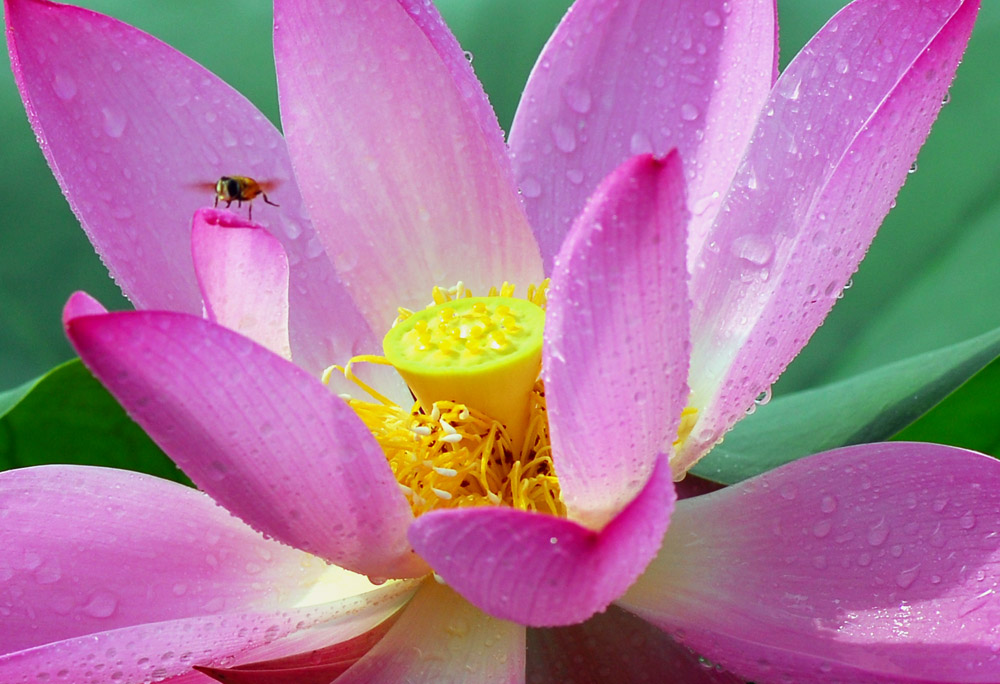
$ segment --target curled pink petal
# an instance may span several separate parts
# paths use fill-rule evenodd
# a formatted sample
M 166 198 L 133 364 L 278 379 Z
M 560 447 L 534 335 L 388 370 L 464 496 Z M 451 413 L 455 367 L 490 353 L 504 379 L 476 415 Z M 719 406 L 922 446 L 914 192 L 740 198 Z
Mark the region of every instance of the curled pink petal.
M 204 494 L 175 483 L 129 471 L 81 466 L 43 466 L 0 473 L 0 508 L 3 524 L 0 528 L 0 582 L 5 598 L 0 652 L 9 652 L 94 632 L 203 614 L 275 608 L 279 589 L 290 602 L 326 569 L 322 561 L 264 538 L 225 511 Z
M 191 238 L 194 265 L 209 320 L 239 332 L 284 358 L 291 358 L 288 331 L 288 260 L 280 242 L 259 225 L 247 222 L 228 212 L 204 209 L 195 213 Z
M 5 682 L 65 681 L 70 682 L 151 682 L 176 677 L 172 682 L 206 682 L 205 676 L 192 673 L 192 666 L 225 664 L 245 650 L 260 647 L 321 622 L 336 623 L 345 631 L 358 631 L 370 628 L 396 611 L 409 594 L 408 583 L 398 583 L 360 595 L 318 605 L 267 611 L 203 615 L 121 628 L 68 639 L 0 656 L 0 678 Z
M 427 568 L 411 551 L 404 535 L 413 516 L 376 441 L 346 403 L 331 394 L 317 379 L 237 333 L 190 315 L 162 312 L 127 312 L 70 319 L 66 331 L 84 362 L 165 452 L 205 491 L 254 528 L 343 567 L 375 577 L 419 576 Z
M 719 0 L 577 0 L 550 39 L 530 77 L 511 129 L 510 142 L 517 179 L 547 267 L 594 188 L 628 157 L 644 153 L 662 155 L 676 147 L 681 153 L 688 182 L 687 204 L 692 213 L 689 245 L 695 254 L 718 211 L 771 86 L 777 55 L 777 24 L 773 0 L 726 2 Z
M 280 0 L 275 7 L 275 49 L 282 117 L 298 179 L 327 250 L 373 329 L 387 331 L 400 307 L 421 308 L 429 302 L 432 285 L 451 286 L 460 280 L 479 294 L 508 280 L 523 288 L 543 277 L 538 250 L 515 191 L 495 154 L 495 143 L 482 132 L 481 118 L 473 115 L 437 47 L 396 0 L 372 0 L 332 5 L 318 0 Z
M 478 610 L 450 589 L 426 580 L 386 636 L 337 680 L 337 684 L 357 684 L 373 682 L 406 682 L 410 684 L 431 684 L 472 681 L 502 684 L 524 684 L 525 630 L 523 626 L 491 617 Z
M 568 519 L 507 508 L 483 507 L 433 511 L 418 518 L 410 528 L 410 540 L 416 550 L 448 584 L 474 604 L 491 615 L 531 626 L 565 625 L 579 622 L 604 609 L 631 585 L 658 551 L 675 499 L 667 458 L 663 455 L 642 493 L 598 533 Z
M 695 651 L 748 679 L 770 681 L 888 682 L 1000 682 L 997 623 L 1000 612 L 1000 463 L 991 457 L 951 447 L 913 443 L 884 443 L 843 448 L 805 458 L 729 488 L 678 503 L 659 556 L 619 604 L 672 632 Z
M 677 465 L 686 469 L 708 450 L 778 376 L 821 323 L 864 254 L 927 135 L 964 50 L 978 9 L 979 0 L 934 0 L 914 6 L 859 0 L 837 14 L 800 53 L 778 80 L 722 212 L 693 270 L 691 290 L 695 308 L 692 320 L 691 402 L 700 410 L 699 421 L 679 455 Z
M 328 364 L 380 348 L 335 274 L 304 209 L 281 134 L 250 102 L 211 73 L 171 47 L 126 24 L 86 9 L 37 0 L 5 0 L 8 40 L 15 78 L 42 149 L 72 208 L 114 278 L 136 307 L 202 313 L 202 304 L 191 256 L 190 235 L 191 216 L 197 209 L 214 203 L 214 183 L 223 175 L 242 175 L 281 183 L 270 197 L 280 208 L 258 203 L 253 217 L 281 241 L 291 264 L 290 315 L 291 343 L 298 364 L 317 373 Z
M 656 465 L 657 457 L 674 440 L 687 396 L 688 306 L 685 239 L 687 219 L 681 162 L 675 151 L 661 161 L 644 154 L 625 162 L 601 185 L 570 233 L 556 260 L 548 297 L 543 366 L 554 463 L 570 518 L 596 530 L 602 528 L 642 490 Z
M 324 640 L 322 646 L 306 651 L 296 651 L 291 655 L 262 661 L 246 662 L 229 668 L 196 666 L 197 670 L 224 684 L 328 684 L 348 669 L 383 638 L 401 613 L 396 613 L 368 630 L 344 641 L 337 641 L 338 633 L 344 631 L 325 625 L 319 625 L 311 630 L 304 630 L 291 636 L 291 640 L 308 631 L 316 632 Z M 290 638 L 264 646 L 264 649 L 272 649 L 276 646 L 287 650 Z M 240 655 L 240 660 L 246 660 L 247 653 Z M 263 649 L 256 649 L 255 654 Z

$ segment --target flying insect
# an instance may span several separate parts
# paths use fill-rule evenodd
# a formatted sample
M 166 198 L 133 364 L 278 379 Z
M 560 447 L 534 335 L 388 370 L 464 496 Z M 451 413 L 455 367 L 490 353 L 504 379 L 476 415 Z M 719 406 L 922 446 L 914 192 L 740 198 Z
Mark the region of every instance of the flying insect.
M 269 200 L 266 192 L 274 189 L 279 183 L 275 181 L 258 181 L 252 178 L 244 176 L 223 176 L 214 184 L 215 204 L 217 208 L 220 201 L 225 201 L 227 209 L 235 201 L 240 208 L 245 201 L 248 205 L 248 218 L 252 219 L 252 202 L 256 197 L 261 196 L 264 202 L 275 207 L 281 206 Z

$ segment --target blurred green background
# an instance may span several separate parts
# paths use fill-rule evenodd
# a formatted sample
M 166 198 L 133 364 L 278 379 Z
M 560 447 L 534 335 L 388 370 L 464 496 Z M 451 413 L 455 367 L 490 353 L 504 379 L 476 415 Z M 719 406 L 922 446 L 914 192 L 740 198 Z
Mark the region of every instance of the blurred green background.
M 970 47 L 943 112 L 919 158 L 919 171 L 912 175 L 844 299 L 776 388 L 778 393 L 809 387 L 967 338 L 1000 325 L 1000 130 L 1000 84 L 995 67 L 1000 61 L 1000 3 L 988 2 L 983 8 Z M 4 179 L 0 186 L 0 390 L 36 377 L 72 354 L 60 327 L 60 309 L 72 290 L 87 290 L 112 309 L 127 307 L 69 210 L 38 149 L 8 68 L 0 74 L 0 120 Z M 270 39 L 270 2 L 188 0 L 154 1 L 90 0 L 79 4 L 113 15 L 146 30 L 187 53 L 242 91 L 277 124 L 278 114 Z M 539 50 L 569 4 L 569 0 L 437 0 L 440 7 L 465 48 L 474 53 L 474 67 L 485 84 L 505 129 L 509 125 L 522 87 Z M 840 0 L 779 0 L 783 66 L 844 1 Z

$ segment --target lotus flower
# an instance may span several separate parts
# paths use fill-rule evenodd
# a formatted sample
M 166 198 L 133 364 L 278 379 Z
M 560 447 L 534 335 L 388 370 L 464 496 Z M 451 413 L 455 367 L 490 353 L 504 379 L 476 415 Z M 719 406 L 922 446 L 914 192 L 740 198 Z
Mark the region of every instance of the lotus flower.
M 109 313 L 83 293 L 72 296 L 63 315 L 69 336 L 87 365 L 202 491 L 131 472 L 53 465 L 0 476 L 0 650 L 3 681 L 142 682 L 309 682 L 738 681 L 717 665 L 757 681 L 998 681 L 997 588 L 1000 465 L 983 455 L 943 446 L 896 443 L 845 448 L 807 458 L 728 489 L 676 502 L 674 481 L 713 446 L 785 367 L 822 320 L 866 249 L 939 109 L 974 23 L 977 0 L 856 1 L 831 20 L 776 81 L 774 0 L 579 0 L 561 23 L 530 78 L 507 148 L 488 103 L 457 43 L 428 1 L 275 2 L 275 51 L 285 138 L 226 85 L 156 40 L 100 14 L 38 0 L 5 0 L 14 74 L 44 152 L 82 224 L 137 311 Z M 213 208 L 200 182 L 234 174 L 282 182 L 250 221 Z M 326 367 L 351 361 L 344 373 L 365 386 L 340 399 L 320 380 Z

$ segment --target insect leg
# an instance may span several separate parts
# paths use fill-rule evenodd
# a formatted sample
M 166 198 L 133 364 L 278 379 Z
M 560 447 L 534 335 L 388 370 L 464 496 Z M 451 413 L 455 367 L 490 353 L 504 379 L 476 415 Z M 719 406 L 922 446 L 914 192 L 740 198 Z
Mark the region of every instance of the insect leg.
M 261 192 L 261 194 L 265 202 L 266 203 L 272 206 L 278 207 L 281 206 L 277 204 L 269 200 L 269 199 L 266 194 L 266 193 Z

